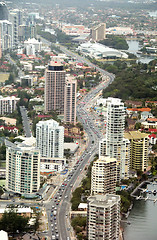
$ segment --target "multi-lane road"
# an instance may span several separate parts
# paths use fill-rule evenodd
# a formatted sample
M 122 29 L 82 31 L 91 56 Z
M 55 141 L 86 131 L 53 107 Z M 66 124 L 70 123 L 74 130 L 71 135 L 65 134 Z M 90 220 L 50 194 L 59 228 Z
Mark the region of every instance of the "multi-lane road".
M 65 54 L 76 59 L 80 62 L 88 64 L 89 66 L 97 69 L 102 75 L 102 81 L 97 87 L 93 89 L 81 99 L 77 106 L 77 116 L 78 120 L 82 123 L 85 130 L 88 135 L 88 146 L 79 158 L 77 162 L 73 168 L 68 174 L 66 178 L 52 199 L 47 203 L 45 205 L 47 211 L 48 219 L 48 223 L 49 229 L 47 235 L 51 238 L 49 239 L 70 240 L 71 238 L 71 233 L 69 225 L 69 218 L 70 200 L 73 189 L 77 187 L 83 176 L 82 172 L 87 164 L 88 166 L 98 152 L 98 144 L 99 140 L 103 138 L 103 136 L 99 129 L 95 126 L 94 122 L 96 117 L 88 110 L 94 101 L 96 101 L 96 97 L 99 92 L 105 88 L 110 84 L 111 84 L 114 79 L 114 75 L 109 73 L 102 69 L 97 66 L 84 57 L 79 55 L 76 53 L 69 50 L 61 45 L 57 45 Z M 42 41 L 50 46 L 51 43 L 46 40 L 42 38 Z
M 66 179 L 52 200 L 48 204 L 48 212 L 49 232 L 49 236 L 51 236 L 51 239 L 55 239 L 66 240 L 71 239 L 68 217 L 69 213 L 70 205 L 70 201 L 72 190 L 79 180 L 80 183 L 81 178 L 81 174 L 86 165 L 87 165 L 92 161 L 94 157 L 98 152 L 98 144 L 99 140 L 103 138 L 103 136 L 99 129 L 94 125 L 95 117 L 89 110 L 90 106 L 96 99 L 97 94 L 103 89 L 105 88 L 114 80 L 114 76 L 109 74 L 104 71 L 103 77 L 104 81 L 98 85 L 95 89 L 91 90 L 80 102 L 77 107 L 77 114 L 78 120 L 82 123 L 85 130 L 88 135 L 88 145 L 86 149 L 82 154 L 74 167 L 68 175 Z M 54 211 L 58 212 L 54 217 Z

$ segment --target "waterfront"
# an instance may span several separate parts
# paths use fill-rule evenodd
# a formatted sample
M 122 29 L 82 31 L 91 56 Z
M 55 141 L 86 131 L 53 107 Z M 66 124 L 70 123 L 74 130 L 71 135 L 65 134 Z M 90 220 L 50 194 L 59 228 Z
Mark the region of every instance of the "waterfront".
M 131 223 L 130 225 L 124 224 L 124 240 L 148 240 L 148 239 L 152 240 L 156 240 L 157 238 L 157 227 L 156 223 L 157 217 L 157 201 L 155 204 L 153 201 L 147 200 L 148 201 L 142 200 L 134 200 L 134 205 L 129 216 L 127 220 Z M 147 185 L 147 189 L 150 190 L 156 189 L 157 191 L 157 185 L 153 185 L 149 184 L 151 185 Z M 157 198 L 157 194 L 155 195 L 147 193 L 145 196 L 151 198 L 155 199 Z
M 139 54 L 136 53 L 143 47 L 139 44 L 139 41 L 135 40 L 128 40 L 127 42 L 129 46 L 128 52 L 135 54 L 138 58 L 139 59 L 136 61 L 140 61 L 140 62 L 148 64 L 149 62 L 156 58 L 156 56 L 152 56 L 148 55 L 142 56 Z

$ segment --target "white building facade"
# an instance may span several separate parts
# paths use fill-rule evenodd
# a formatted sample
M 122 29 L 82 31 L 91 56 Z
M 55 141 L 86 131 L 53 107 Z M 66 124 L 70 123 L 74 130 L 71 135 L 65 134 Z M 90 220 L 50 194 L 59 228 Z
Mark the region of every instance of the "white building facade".
M 40 150 L 41 156 L 41 171 L 44 172 L 48 172 L 59 171 L 63 170 L 66 161 L 64 157 L 64 128 L 63 126 L 59 126 L 58 122 L 57 122 L 52 119 L 50 120 L 44 121 L 40 121 L 36 126 L 36 145 L 39 150 Z
M 120 226 L 120 196 L 118 195 L 111 194 L 107 194 L 105 195 L 100 195 L 90 196 L 87 201 L 87 236 L 88 240 L 119 240 Z
M 129 140 L 124 138 L 125 122 L 125 111 L 124 104 L 125 103 L 121 102 L 121 99 L 115 98 L 108 98 L 107 101 L 107 120 L 106 135 L 105 139 L 101 140 L 99 144 L 99 156 L 104 156 L 106 155 L 111 157 L 112 158 L 116 158 L 117 162 L 117 180 L 124 179 L 129 177 L 129 157 L 130 159 L 129 152 L 130 154 L 129 149 L 130 144 Z
M 11 49 L 13 46 L 13 32 L 12 23 L 7 20 L 0 20 L 0 38 L 1 46 L 0 46 L 2 50 L 3 51 L 9 49 Z
M 0 96 L 0 115 L 2 115 L 6 113 L 11 113 L 16 110 L 16 105 L 19 100 L 19 98 L 17 98 L 14 96 L 10 96 L 6 97 Z
M 19 144 L 12 143 L 6 140 L 6 186 L 5 186 L 8 191 L 10 191 L 21 194 L 30 194 L 34 193 L 38 191 L 40 186 L 40 151 L 36 148 L 31 145 L 27 145 L 23 143 L 17 143 Z
M 59 158 L 63 158 L 64 148 L 64 127 L 58 125 L 60 124 L 52 119 L 51 120 L 43 121 L 39 121 L 36 126 L 36 145 L 39 150 L 40 148 L 41 155 L 42 157 Z

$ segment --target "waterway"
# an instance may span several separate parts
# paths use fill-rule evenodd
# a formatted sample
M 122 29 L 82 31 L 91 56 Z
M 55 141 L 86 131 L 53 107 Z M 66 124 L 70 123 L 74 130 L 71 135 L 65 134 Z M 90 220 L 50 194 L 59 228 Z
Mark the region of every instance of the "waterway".
M 147 63 L 147 64 L 151 61 L 157 57 L 153 56 L 142 56 L 139 54 L 136 53 L 143 47 L 141 45 L 140 47 L 139 41 L 135 40 L 128 40 L 127 42 L 129 46 L 128 52 L 135 54 L 138 58 L 137 62 L 139 61 L 143 63 Z
M 157 240 L 157 200 L 155 204 L 153 201 L 147 200 L 148 201 L 142 200 L 134 200 L 134 205 L 128 218 L 127 221 L 128 221 L 132 224 L 129 225 L 125 223 L 124 226 L 124 240 Z M 157 191 L 157 185 L 147 185 L 147 189 L 150 190 L 156 189 Z M 155 195 L 147 193 L 145 196 L 150 198 L 157 199 L 157 194 Z

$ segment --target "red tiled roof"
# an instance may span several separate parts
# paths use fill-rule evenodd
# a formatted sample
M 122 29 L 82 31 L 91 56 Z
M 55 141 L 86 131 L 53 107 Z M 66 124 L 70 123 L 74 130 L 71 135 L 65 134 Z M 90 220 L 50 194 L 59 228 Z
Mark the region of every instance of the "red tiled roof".
M 157 132 L 157 129 L 150 129 L 147 131 L 152 132 Z
M 134 111 L 145 112 L 145 111 L 150 112 L 152 110 L 149 108 L 127 108 L 127 110 L 132 111 Z
M 53 116 L 50 115 L 39 115 L 36 117 L 43 118 L 48 118 Z
M 157 118 L 146 118 L 148 119 L 146 120 L 152 122 L 150 121 L 154 122 L 157 122 Z
M 152 134 L 147 137 L 151 138 L 153 138 L 151 137 L 156 138 L 156 134 Z

